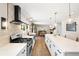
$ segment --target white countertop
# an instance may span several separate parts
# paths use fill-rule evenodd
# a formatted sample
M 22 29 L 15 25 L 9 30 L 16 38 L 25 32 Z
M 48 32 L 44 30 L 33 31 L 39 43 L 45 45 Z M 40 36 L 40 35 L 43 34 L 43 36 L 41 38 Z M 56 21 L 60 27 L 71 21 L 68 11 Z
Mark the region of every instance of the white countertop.
M 18 33 L 20 34 L 16 33 L 18 34 L 13 34 L 11 35 L 11 39 L 14 40 L 16 38 L 22 37 L 23 38 L 32 38 L 33 40 L 34 36 L 31 36 L 26 34 L 22 34 Z
M 37 34 L 35 33 L 29 33 L 29 35 L 34 36 Z
M 15 56 L 19 53 L 21 49 L 23 49 L 24 46 L 26 46 L 26 43 L 10 43 L 2 47 L 0 47 L 0 56 Z
M 49 37 L 51 41 L 52 40 L 55 44 L 56 46 L 60 48 L 63 52 L 79 52 L 79 42 L 77 42 L 73 40 L 65 38 L 60 36 L 56 36 L 48 34 L 47 33 L 47 37 Z
M 32 38 L 32 40 L 34 36 L 24 35 L 22 35 L 22 38 Z

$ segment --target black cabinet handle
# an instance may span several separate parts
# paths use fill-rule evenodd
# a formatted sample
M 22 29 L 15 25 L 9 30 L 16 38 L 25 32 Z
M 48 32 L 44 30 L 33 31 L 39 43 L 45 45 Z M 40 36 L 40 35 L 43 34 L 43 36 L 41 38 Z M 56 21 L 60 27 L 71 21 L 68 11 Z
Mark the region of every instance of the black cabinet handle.
M 21 53 L 24 54 L 25 50 Z
M 58 49 L 57 51 L 61 54 L 61 53 Z
M 53 46 L 55 47 L 54 43 Z
M 51 49 L 51 44 L 49 46 Z
M 55 56 L 57 56 L 57 53 L 55 51 Z

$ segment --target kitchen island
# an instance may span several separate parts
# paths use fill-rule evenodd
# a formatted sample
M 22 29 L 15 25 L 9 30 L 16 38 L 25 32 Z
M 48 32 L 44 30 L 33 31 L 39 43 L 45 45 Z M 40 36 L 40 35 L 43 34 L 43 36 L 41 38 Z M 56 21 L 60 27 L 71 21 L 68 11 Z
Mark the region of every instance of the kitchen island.
M 26 56 L 27 52 L 26 50 L 27 46 L 26 48 L 27 44 L 23 43 L 10 43 L 2 47 L 0 47 L 0 56 Z
M 77 42 L 73 40 L 65 38 L 60 36 L 56 36 L 52 34 L 46 34 L 45 37 L 45 41 L 48 48 L 51 54 L 51 55 L 60 56 L 79 56 L 79 42 Z

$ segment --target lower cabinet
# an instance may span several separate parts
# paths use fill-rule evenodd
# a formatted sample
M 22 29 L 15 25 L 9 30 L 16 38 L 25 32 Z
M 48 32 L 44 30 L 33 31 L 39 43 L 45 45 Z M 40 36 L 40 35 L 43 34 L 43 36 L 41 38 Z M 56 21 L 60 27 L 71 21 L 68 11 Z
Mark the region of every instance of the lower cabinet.
M 74 42 L 68 39 L 67 39 L 60 36 L 56 36 L 57 35 L 47 34 L 45 35 L 45 42 L 51 55 L 51 56 L 79 56 L 79 49 L 77 49 L 79 47 L 76 45 L 76 42 Z M 77 48 L 75 46 L 77 46 Z M 75 44 L 74 44 L 75 43 Z M 69 44 L 70 44 L 70 45 Z M 69 46 L 68 46 L 69 45 Z M 75 45 L 75 46 L 74 45 Z
M 26 46 L 16 55 L 19 56 L 27 56 L 27 53 Z
M 54 54 L 54 50 L 52 50 L 52 43 L 49 39 L 45 39 L 46 44 L 49 51 L 52 57 Z
M 61 49 L 57 47 L 55 43 L 49 39 L 45 39 L 46 44 L 48 48 L 51 55 L 52 56 L 63 56 L 63 53 Z

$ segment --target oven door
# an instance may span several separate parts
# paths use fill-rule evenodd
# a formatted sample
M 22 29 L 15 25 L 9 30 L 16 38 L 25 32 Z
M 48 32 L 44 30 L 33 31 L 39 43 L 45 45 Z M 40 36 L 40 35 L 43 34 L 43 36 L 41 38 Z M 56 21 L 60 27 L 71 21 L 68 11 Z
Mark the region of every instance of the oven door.
M 32 45 L 28 46 L 27 47 L 27 56 L 31 56 L 32 54 Z
M 32 39 L 28 41 L 27 42 L 27 55 L 30 56 L 32 55 L 32 48 L 33 40 Z

